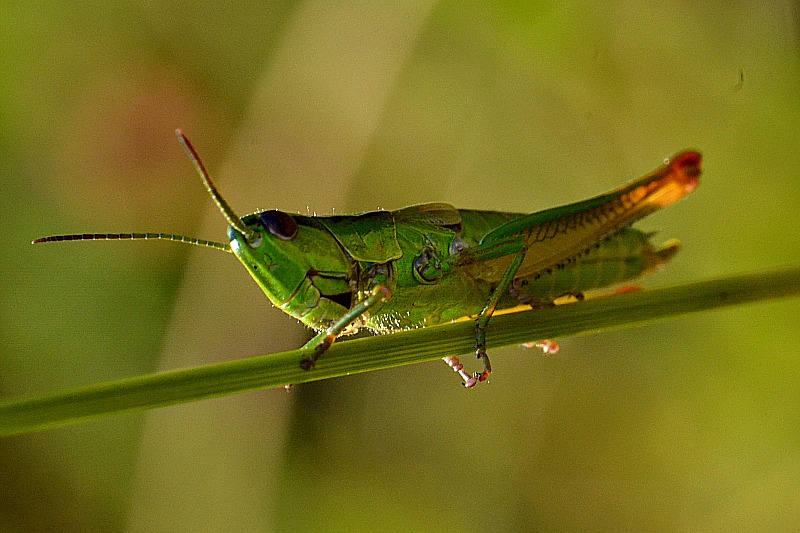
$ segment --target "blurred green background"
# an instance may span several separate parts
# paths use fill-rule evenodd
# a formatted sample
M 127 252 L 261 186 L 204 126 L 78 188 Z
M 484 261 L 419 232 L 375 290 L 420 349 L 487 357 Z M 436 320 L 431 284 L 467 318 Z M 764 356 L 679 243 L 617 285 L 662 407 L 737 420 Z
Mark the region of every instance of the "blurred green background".
M 165 231 L 224 241 L 225 226 L 172 134 L 180 126 L 191 136 L 228 200 L 242 214 L 262 208 L 331 215 L 442 200 L 463 207 L 527 212 L 586 198 L 649 171 L 674 152 L 690 147 L 704 151 L 706 174 L 697 193 L 639 225 L 686 245 L 672 265 L 645 284 L 663 286 L 800 261 L 800 4 L 796 2 L 524 2 L 239 2 L 229 9 L 216 2 L 139 2 L 2 2 L 0 15 L 0 169 L 3 237 L 0 336 L 0 397 L 6 398 L 294 348 L 309 335 L 302 326 L 273 308 L 233 257 L 211 251 L 159 243 L 80 243 L 32 247 L 33 237 L 70 232 Z M 492 383 L 466 392 L 444 363 L 431 363 L 300 386 L 289 392 L 267 390 L 0 440 L 0 531 L 265 531 L 792 530 L 800 521 L 800 303 L 795 300 L 709 313 L 603 335 L 561 340 L 562 352 L 553 358 L 519 348 L 495 350 Z

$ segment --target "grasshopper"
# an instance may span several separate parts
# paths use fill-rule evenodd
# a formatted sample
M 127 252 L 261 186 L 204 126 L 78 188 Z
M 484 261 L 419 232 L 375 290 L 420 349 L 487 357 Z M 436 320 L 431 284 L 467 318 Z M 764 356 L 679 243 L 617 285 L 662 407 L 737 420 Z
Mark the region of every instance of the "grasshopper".
M 650 173 L 608 193 L 590 199 L 530 214 L 460 209 L 445 203 L 420 204 L 394 211 L 377 211 L 351 216 L 305 216 L 272 210 L 258 212 L 240 218 L 217 190 L 195 148 L 180 129 L 176 136 L 192 161 L 204 185 L 229 225 L 227 244 L 162 233 L 94 234 L 59 235 L 35 240 L 33 244 L 56 241 L 153 239 L 181 242 L 234 253 L 274 305 L 319 333 L 306 344 L 300 366 L 308 371 L 338 337 L 366 328 L 382 334 L 469 318 L 475 319 L 475 356 L 483 361 L 483 371 L 468 374 L 455 356 L 444 358 L 469 388 L 488 379 L 492 369 L 486 350 L 486 331 L 493 313 L 521 307 L 544 307 L 567 295 L 581 300 L 585 291 L 607 288 L 651 273 L 666 264 L 681 247 L 674 239 L 656 247 L 649 241 L 653 235 L 628 227 L 640 219 L 684 197 L 696 188 L 701 172 L 701 155 L 694 151 L 681 151 Z M 555 345 L 540 343 L 546 351 Z

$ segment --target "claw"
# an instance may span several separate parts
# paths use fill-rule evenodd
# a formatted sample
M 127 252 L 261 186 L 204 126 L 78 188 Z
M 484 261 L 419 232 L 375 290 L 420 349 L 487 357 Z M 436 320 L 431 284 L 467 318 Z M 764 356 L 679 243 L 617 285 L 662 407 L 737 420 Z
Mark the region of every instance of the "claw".
M 470 388 L 474 386 L 477 382 L 468 374 L 464 371 L 463 366 L 459 361 L 458 357 L 453 356 L 449 356 L 442 359 L 452 368 L 454 372 L 458 373 L 464 382 L 463 384 L 466 388 Z
M 474 374 L 470 375 L 466 372 L 458 357 L 452 356 L 442 357 L 443 361 L 449 365 L 463 380 L 463 386 L 466 388 L 473 388 L 477 383 L 487 381 L 491 373 L 491 366 L 489 362 L 488 357 L 485 353 L 478 350 L 476 354 L 478 358 L 482 358 L 484 362 L 484 372 L 475 372 Z
M 548 340 L 533 342 L 527 342 L 522 344 L 523 347 L 528 348 L 538 348 L 542 350 L 545 355 L 554 355 L 558 353 L 560 349 L 559 345 L 555 340 Z

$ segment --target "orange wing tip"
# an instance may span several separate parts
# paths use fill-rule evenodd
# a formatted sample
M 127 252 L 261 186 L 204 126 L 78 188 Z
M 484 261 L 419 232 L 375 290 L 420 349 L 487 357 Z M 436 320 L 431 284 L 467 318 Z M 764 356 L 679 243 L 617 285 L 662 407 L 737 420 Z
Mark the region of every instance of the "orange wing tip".
M 702 157 L 700 153 L 696 151 L 684 151 L 673 156 L 667 163 L 669 177 L 682 185 L 686 194 L 691 192 L 699 185 L 699 178 L 702 173 Z
M 702 170 L 702 157 L 697 151 L 686 151 L 676 154 L 673 158 L 666 160 L 664 165 L 656 173 L 657 179 L 644 186 L 642 190 L 646 198 L 645 203 L 658 209 L 668 206 L 686 196 L 697 188 Z

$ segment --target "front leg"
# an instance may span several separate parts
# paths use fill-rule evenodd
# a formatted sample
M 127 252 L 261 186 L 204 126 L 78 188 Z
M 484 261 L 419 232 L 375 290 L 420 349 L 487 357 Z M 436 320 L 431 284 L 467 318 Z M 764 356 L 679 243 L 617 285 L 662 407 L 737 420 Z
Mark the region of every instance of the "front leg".
M 325 353 L 330 347 L 338 336 L 357 320 L 361 316 L 377 305 L 387 300 L 391 297 L 391 291 L 385 284 L 377 284 L 373 289 L 369 297 L 359 302 L 354 306 L 344 315 L 326 330 L 321 332 L 304 345 L 303 349 L 309 349 L 313 350 L 310 355 L 301 360 L 300 365 L 304 370 L 308 370 L 312 368 L 321 355 Z

